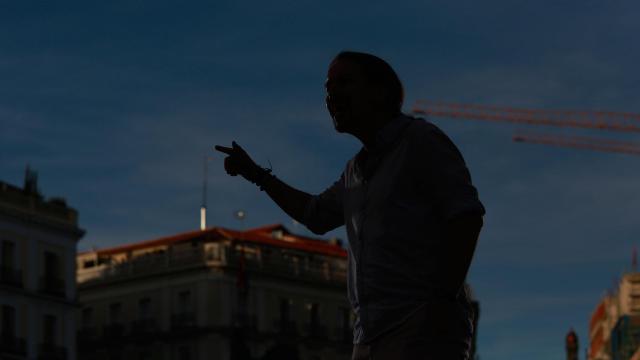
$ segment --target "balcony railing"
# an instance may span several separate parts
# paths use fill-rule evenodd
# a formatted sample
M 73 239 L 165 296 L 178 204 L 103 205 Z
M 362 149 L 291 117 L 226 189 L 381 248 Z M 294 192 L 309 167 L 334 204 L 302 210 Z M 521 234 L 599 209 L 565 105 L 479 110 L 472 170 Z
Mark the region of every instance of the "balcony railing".
M 123 324 L 119 323 L 113 323 L 111 324 L 105 325 L 103 328 L 103 337 L 106 339 L 117 339 L 123 337 L 125 333 L 125 328 Z
M 0 266 L 0 284 L 12 286 L 21 288 L 23 286 L 22 275 L 22 271 L 6 266 Z
M 321 339 L 325 339 L 328 337 L 327 334 L 327 329 L 326 327 L 319 324 L 308 323 L 304 325 L 304 327 L 305 333 L 307 337 L 312 338 Z
M 40 291 L 49 295 L 60 297 L 65 297 L 66 290 L 65 287 L 65 281 L 61 279 L 51 276 L 44 276 L 40 278 Z
M 215 266 L 228 267 L 234 270 L 239 268 L 242 256 L 240 252 L 228 247 L 214 250 L 199 247 L 186 250 L 157 252 L 139 256 L 120 263 L 104 264 L 88 269 L 82 269 L 78 271 L 78 282 L 81 286 L 96 281 L 133 277 L 170 271 L 178 268 L 202 266 Z M 346 260 L 329 258 L 326 262 L 308 261 L 302 254 L 290 257 L 282 256 L 279 251 L 273 250 L 272 254 L 263 253 L 258 257 L 252 254 L 245 254 L 244 267 L 246 271 L 284 278 L 314 282 L 343 287 L 346 280 Z
M 259 332 L 258 331 L 258 320 L 257 315 L 238 312 L 235 312 L 232 317 L 233 327 L 240 327 L 247 331 L 255 333 Z
M 279 333 L 283 335 L 296 335 L 298 332 L 297 326 L 295 322 L 293 321 L 284 321 L 279 319 L 274 321 L 274 329 Z
M 83 345 L 84 343 L 88 343 L 93 341 L 96 340 L 97 336 L 97 330 L 95 327 L 85 326 L 78 329 L 77 336 L 77 340 L 79 345 Z
M 138 256 L 120 263 L 102 264 L 92 268 L 86 269 L 80 269 L 78 272 L 78 281 L 79 285 L 96 281 L 118 279 L 165 272 L 173 269 L 198 266 L 203 266 L 209 261 L 220 261 L 219 256 L 216 256 L 216 252 L 209 249 L 205 251 L 203 248 L 191 248 L 186 250 L 152 253 Z
M 297 261 L 291 259 L 283 258 L 279 256 L 265 255 L 261 259 L 249 258 L 245 258 L 244 263 L 244 267 L 246 271 L 254 272 L 293 279 L 308 281 L 313 281 L 321 283 L 343 286 L 346 281 L 346 267 L 343 269 L 330 262 L 323 264 L 312 262 L 306 263 L 301 256 Z M 236 267 L 240 266 L 241 256 L 240 252 L 232 250 L 227 252 L 226 259 L 226 265 Z
M 336 327 L 338 328 L 334 328 L 334 330 L 333 334 L 336 340 L 348 343 L 351 343 L 353 340 L 353 332 L 351 328 L 347 327 Z
M 0 359 L 4 358 L 2 355 L 26 356 L 26 343 L 24 339 L 20 338 L 10 335 L 4 334 L 0 334 Z
M 67 360 L 67 349 L 63 347 L 53 344 L 47 343 L 43 343 L 38 346 L 38 355 L 37 360 Z
M 159 328 L 155 319 L 149 318 L 147 319 L 142 319 L 134 320 L 131 325 L 131 332 L 133 335 L 150 334 L 154 333 L 159 331 Z
M 186 312 L 184 313 L 172 314 L 171 319 L 171 328 L 175 330 L 178 329 L 192 328 L 196 326 L 195 314 L 191 312 Z

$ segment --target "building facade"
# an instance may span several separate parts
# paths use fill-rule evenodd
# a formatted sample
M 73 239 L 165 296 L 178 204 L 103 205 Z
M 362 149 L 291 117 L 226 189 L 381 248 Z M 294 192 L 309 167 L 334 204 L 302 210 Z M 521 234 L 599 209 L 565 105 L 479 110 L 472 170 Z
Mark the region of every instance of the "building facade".
M 619 286 L 618 293 L 619 309 L 620 315 L 640 315 L 640 272 L 629 272 L 622 276 Z
M 77 212 L 60 199 L 45 200 L 38 190 L 36 174 L 27 169 L 24 187 L 20 188 L 0 181 L 0 359 L 33 359 L 76 360 L 76 300 L 75 271 L 76 243 L 84 233 L 77 225 Z
M 640 315 L 623 315 L 618 320 L 611 333 L 611 356 L 612 360 L 629 360 L 640 346 Z
M 350 359 L 353 315 L 346 298 L 346 253 L 337 242 L 296 236 L 279 224 L 241 232 L 222 228 L 213 228 L 112 248 L 81 253 L 77 257 L 77 279 L 81 306 L 78 320 L 79 353 L 82 358 L 102 360 L 131 359 L 187 360 L 202 359 Z
M 619 317 L 618 295 L 606 294 L 601 300 L 592 314 L 589 324 L 589 341 L 588 359 L 595 360 L 611 360 L 611 333 Z
M 640 343 L 640 339 L 635 339 L 638 334 L 636 327 L 637 320 L 640 316 L 640 272 L 628 272 L 622 276 L 617 288 L 612 292 L 605 295 L 601 300 L 592 314 L 589 326 L 589 334 L 590 342 L 588 355 L 590 360 L 629 359 Z

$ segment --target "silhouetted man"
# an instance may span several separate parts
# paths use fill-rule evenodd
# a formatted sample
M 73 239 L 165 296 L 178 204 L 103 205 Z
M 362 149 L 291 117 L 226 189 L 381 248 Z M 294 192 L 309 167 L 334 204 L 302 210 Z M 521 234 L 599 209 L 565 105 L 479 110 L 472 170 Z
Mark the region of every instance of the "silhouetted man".
M 226 153 L 225 170 L 232 176 L 241 175 L 261 188 L 290 216 L 319 235 L 345 224 L 348 237 L 348 297 L 355 313 L 353 359 L 467 359 L 472 334 L 471 309 L 464 282 L 482 224 L 484 212 L 461 154 L 447 136 L 434 125 L 424 120 L 410 117 L 402 113 L 403 88 L 394 70 L 380 58 L 364 53 L 342 52 L 331 62 L 326 83 L 326 105 L 338 132 L 351 134 L 362 142 L 363 147 L 347 164 L 338 181 L 319 195 L 313 195 L 294 189 L 254 163 L 244 150 L 233 141 L 232 148 L 216 146 L 217 150 Z

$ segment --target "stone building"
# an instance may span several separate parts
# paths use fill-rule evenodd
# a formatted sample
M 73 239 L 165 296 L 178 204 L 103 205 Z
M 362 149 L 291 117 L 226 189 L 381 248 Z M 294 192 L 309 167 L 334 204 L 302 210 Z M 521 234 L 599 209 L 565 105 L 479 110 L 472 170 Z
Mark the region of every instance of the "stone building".
M 0 359 L 29 359 L 76 360 L 76 295 L 75 272 L 76 244 L 85 232 L 78 227 L 78 213 L 59 198 L 46 200 L 38 191 L 36 174 L 28 169 L 23 189 L 0 181 Z
M 143 242 L 81 253 L 77 257 L 77 279 L 81 306 L 78 319 L 79 353 L 81 358 L 101 360 L 132 359 L 186 360 L 205 359 L 350 359 L 353 316 L 346 298 L 346 253 L 337 240 L 326 241 L 294 235 L 280 224 L 244 231 L 238 231 L 216 227 Z

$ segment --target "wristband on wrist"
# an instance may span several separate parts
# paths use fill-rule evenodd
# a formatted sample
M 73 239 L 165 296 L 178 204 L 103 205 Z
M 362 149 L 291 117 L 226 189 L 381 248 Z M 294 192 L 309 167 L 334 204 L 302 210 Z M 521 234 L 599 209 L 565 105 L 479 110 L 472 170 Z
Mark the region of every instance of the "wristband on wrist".
M 261 191 L 264 191 L 267 184 L 271 182 L 272 180 L 277 178 L 275 176 L 271 174 L 272 170 L 270 169 L 263 168 L 259 168 L 259 173 L 257 177 L 252 182 L 259 187 Z
M 258 185 L 260 190 L 261 191 L 265 191 L 266 187 L 276 179 L 278 178 L 275 175 L 271 174 L 271 170 L 268 170 L 263 177 L 260 184 Z

